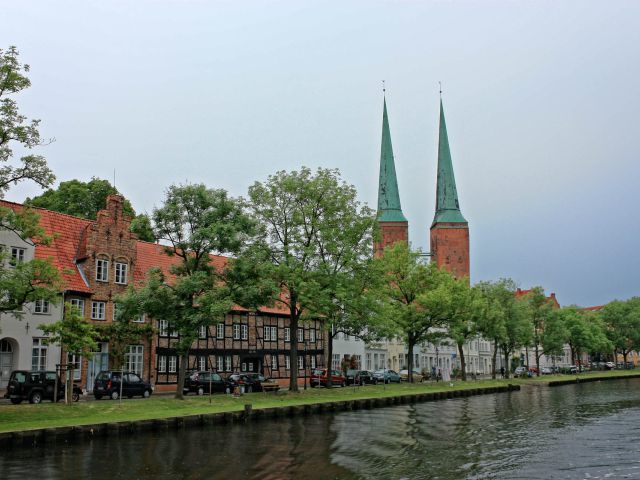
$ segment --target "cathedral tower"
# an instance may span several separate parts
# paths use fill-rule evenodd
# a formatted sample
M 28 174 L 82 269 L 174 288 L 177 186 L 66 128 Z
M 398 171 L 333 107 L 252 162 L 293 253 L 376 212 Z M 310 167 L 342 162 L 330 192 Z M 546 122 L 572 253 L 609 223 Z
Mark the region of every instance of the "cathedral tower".
M 438 266 L 445 268 L 459 278 L 470 276 L 469 235 L 468 223 L 461 213 L 458 198 L 445 121 L 442 100 L 440 100 L 440 117 L 437 178 L 436 207 L 435 216 L 430 231 L 430 241 L 432 258 Z

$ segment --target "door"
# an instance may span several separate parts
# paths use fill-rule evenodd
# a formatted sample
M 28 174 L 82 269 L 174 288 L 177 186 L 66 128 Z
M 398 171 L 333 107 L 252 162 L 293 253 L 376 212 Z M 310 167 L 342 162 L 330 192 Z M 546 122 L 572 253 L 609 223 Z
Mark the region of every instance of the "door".
M 108 370 L 109 359 L 108 352 L 108 343 L 100 343 L 98 350 L 88 362 L 87 381 L 87 391 L 91 392 L 93 390 L 95 379 L 99 372 L 104 370 Z
M 13 364 L 13 356 L 14 356 L 12 344 L 7 338 L 0 340 L 0 389 L 6 389 L 10 375 L 10 374 L 14 367 Z

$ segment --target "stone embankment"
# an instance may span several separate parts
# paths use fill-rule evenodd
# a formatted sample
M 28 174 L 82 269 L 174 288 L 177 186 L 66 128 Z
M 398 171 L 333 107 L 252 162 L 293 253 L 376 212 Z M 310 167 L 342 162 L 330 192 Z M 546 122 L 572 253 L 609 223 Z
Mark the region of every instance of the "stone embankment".
M 552 387 L 591 382 L 617 380 L 637 378 L 640 378 L 640 374 L 628 374 L 630 375 L 618 376 L 600 376 L 576 377 L 571 379 L 563 380 L 549 381 L 548 386 Z

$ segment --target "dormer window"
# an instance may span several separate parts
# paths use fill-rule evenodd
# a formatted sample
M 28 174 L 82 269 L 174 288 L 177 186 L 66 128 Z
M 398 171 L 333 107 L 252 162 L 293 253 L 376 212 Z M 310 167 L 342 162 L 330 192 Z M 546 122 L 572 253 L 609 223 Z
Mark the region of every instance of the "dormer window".
M 109 261 L 102 259 L 96 259 L 96 280 L 102 282 L 107 282 L 108 280 Z
M 120 262 L 115 262 L 115 284 L 127 284 L 128 268 L 128 264 Z

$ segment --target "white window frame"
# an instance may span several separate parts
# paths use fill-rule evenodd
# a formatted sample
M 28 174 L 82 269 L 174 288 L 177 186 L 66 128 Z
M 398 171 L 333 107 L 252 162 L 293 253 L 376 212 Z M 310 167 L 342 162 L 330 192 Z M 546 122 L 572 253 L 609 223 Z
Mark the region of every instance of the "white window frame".
M 304 356 L 299 355 L 298 358 L 298 370 L 304 370 Z
M 298 335 L 297 340 L 299 343 L 303 343 L 304 341 L 304 329 L 302 328 L 298 328 Z
M 290 327 L 285 327 L 284 330 L 284 341 L 286 342 L 290 342 Z
M 207 369 L 207 359 L 205 356 L 202 356 L 198 357 L 198 369 L 201 371 L 206 371 Z
M 309 341 L 315 343 L 316 341 L 316 330 L 314 329 L 310 329 L 309 332 Z
M 158 325 L 159 336 L 163 336 L 164 337 L 168 336 L 168 329 L 169 325 L 167 320 L 164 319 L 160 319 Z
M 161 373 L 166 373 L 167 369 L 167 357 L 164 355 L 159 355 L 158 358 L 158 372 Z
M 106 320 L 106 302 L 102 301 L 92 301 L 92 305 L 91 320 Z
M 232 357 L 231 355 L 227 355 L 226 357 L 225 355 L 225 371 L 232 371 Z
M 241 327 L 241 339 L 244 340 L 248 340 L 248 325 L 246 324 L 241 324 L 240 329 Z
M 290 370 L 290 357 L 289 355 L 285 355 L 285 368 L 286 370 Z
M 32 347 L 32 371 L 36 371 L 47 370 L 47 359 L 48 347 L 44 342 L 44 338 L 33 338 Z
M 176 373 L 177 369 L 177 356 L 169 356 L 168 360 L 168 372 L 171 373 Z
M 225 335 L 225 324 L 223 323 L 218 323 L 216 327 L 216 338 L 219 339 L 224 339 Z
M 277 326 L 271 326 L 271 337 L 272 341 L 277 341 L 278 339 L 278 335 Z
M 84 316 L 85 300 L 83 299 L 77 299 L 73 298 L 75 299 L 70 299 L 70 305 L 74 308 L 76 308 L 81 315 Z
M 121 308 L 118 306 L 120 305 L 115 302 L 113 302 L 112 305 L 112 320 L 115 321 L 117 320 L 117 313 L 119 308 Z
M 115 283 L 117 284 L 126 285 L 128 282 L 128 263 L 120 262 L 115 262 Z
M 35 300 L 33 313 L 41 315 L 50 314 L 50 303 L 48 300 L 42 299 L 37 299 L 39 300 Z
M 222 355 L 218 355 L 217 357 L 216 355 L 216 370 L 219 372 L 223 372 L 224 370 L 224 358 Z
M 263 340 L 266 341 L 271 341 L 271 337 L 270 333 L 271 331 L 271 327 L 267 326 L 264 326 L 263 329 Z
M 315 369 L 316 367 L 316 359 L 315 355 L 312 355 L 310 358 L 310 365 L 311 369 Z
M 143 345 L 129 345 L 127 351 L 125 355 L 125 360 L 126 370 L 137 374 L 142 377 L 144 360 L 144 349 Z
M 132 320 L 132 322 L 137 323 L 145 323 L 146 319 L 146 316 L 143 312 L 142 314 L 136 317 Z
M 82 357 L 67 353 L 67 364 L 74 364 L 74 370 L 73 381 L 77 381 L 81 379 L 82 365 Z
M 95 273 L 96 281 L 103 282 L 108 282 L 109 274 L 109 260 L 98 258 L 100 259 L 96 259 L 96 271 Z
M 11 258 L 14 264 L 22 263 L 25 261 L 26 249 L 21 247 L 11 247 Z
M 172 337 L 176 338 L 180 335 L 178 335 L 178 331 L 175 329 L 173 325 L 169 325 L 169 336 Z
M 233 339 L 234 340 L 240 340 L 240 325 L 236 323 L 234 323 L 232 327 Z
M 271 369 L 273 370 L 277 370 L 278 368 L 278 357 L 276 354 L 272 354 L 271 357 Z
M 199 335 L 198 335 L 200 339 L 206 339 L 207 337 L 207 326 L 205 325 L 201 325 L 199 328 Z

